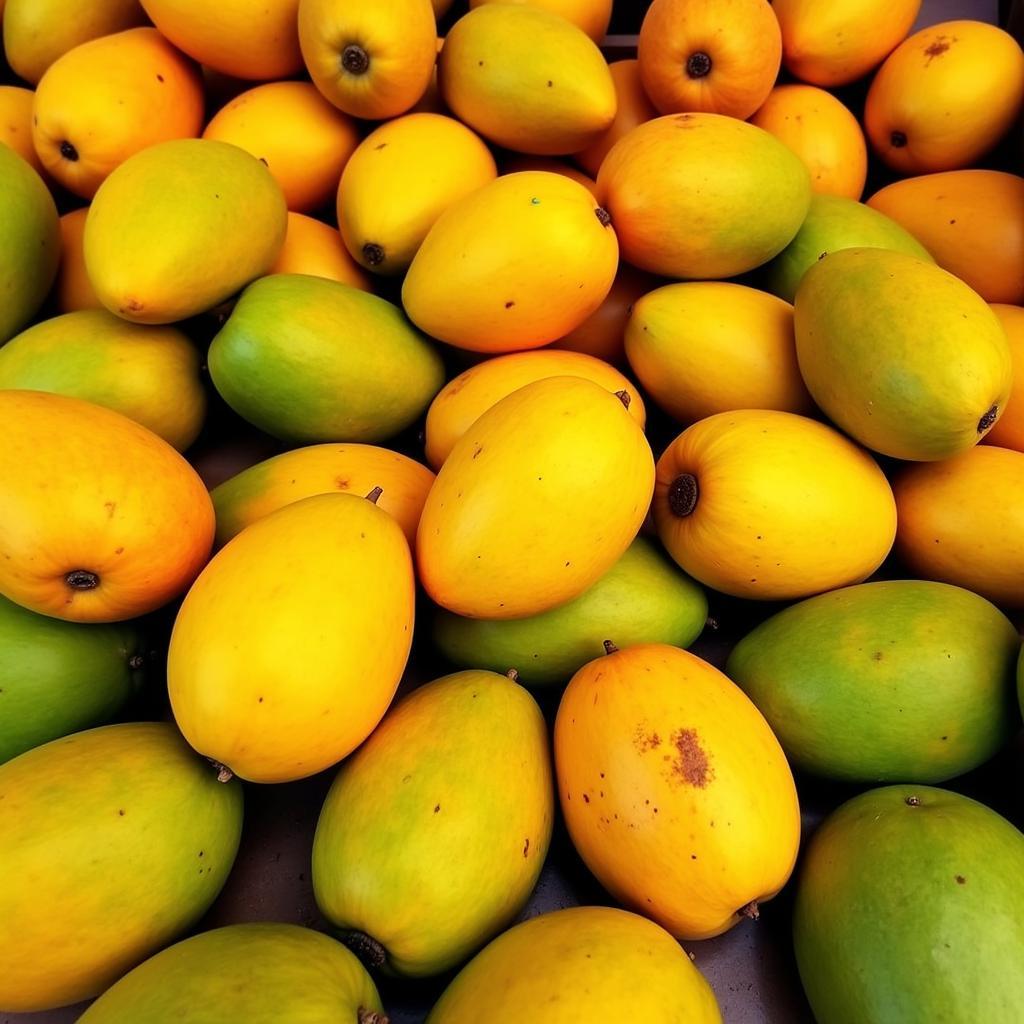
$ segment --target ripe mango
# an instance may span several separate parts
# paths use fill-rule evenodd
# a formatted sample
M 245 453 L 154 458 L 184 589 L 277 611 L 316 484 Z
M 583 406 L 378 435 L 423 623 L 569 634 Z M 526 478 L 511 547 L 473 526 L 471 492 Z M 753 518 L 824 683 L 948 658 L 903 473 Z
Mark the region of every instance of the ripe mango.
M 32 107 L 34 99 L 34 90 L 10 85 L 0 85 L 0 141 L 13 149 L 29 163 L 38 174 L 42 175 L 44 170 L 32 142 Z M 0 2 L 0 16 L 4 6 Z
M 66 313 L 84 309 L 106 309 L 97 297 L 87 274 L 84 259 L 84 231 L 88 213 L 88 206 L 69 212 L 60 217 L 60 229 L 61 241 L 60 264 L 54 288 L 54 296 L 59 312 Z
M 373 291 L 372 282 L 351 257 L 337 229 L 321 221 L 289 210 L 287 231 L 284 243 L 274 264 L 268 274 L 300 274 L 322 277 L 366 291 Z
M 1024 307 L 1001 304 L 992 304 L 992 309 L 1002 324 L 1009 344 L 1013 363 L 1013 374 L 1014 384 L 1003 414 L 983 439 L 983 443 L 1024 452 Z
M 562 17 L 576 25 L 598 44 L 602 42 L 608 29 L 613 5 L 612 0 L 469 0 L 470 9 L 494 2 L 502 2 L 519 3 L 549 11 Z

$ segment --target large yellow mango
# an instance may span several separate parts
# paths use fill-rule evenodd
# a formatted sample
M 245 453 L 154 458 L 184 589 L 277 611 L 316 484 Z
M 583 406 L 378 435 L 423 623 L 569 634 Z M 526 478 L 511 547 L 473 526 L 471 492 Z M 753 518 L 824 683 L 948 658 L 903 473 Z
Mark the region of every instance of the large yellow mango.
M 600 44 L 608 30 L 613 4 L 612 0 L 469 0 L 470 9 L 494 2 L 519 3 L 549 11 L 562 17 L 581 28 L 591 39 Z
M 185 737 L 199 751 L 245 779 L 262 782 L 290 781 L 319 772 L 347 755 L 369 735 L 387 709 L 404 670 L 412 638 L 414 607 L 414 581 L 409 547 L 398 524 L 369 500 L 346 494 L 320 494 L 286 506 L 249 526 L 214 558 L 186 596 L 171 636 L 167 673 L 172 710 Z
M 644 434 L 616 396 L 594 382 L 574 377 L 551 377 L 525 386 L 497 403 L 477 420 L 454 445 L 426 501 L 416 540 L 421 583 L 435 602 L 463 616 L 497 619 L 525 617 L 553 608 L 577 596 L 609 570 L 634 539 L 646 515 L 653 487 L 653 459 Z

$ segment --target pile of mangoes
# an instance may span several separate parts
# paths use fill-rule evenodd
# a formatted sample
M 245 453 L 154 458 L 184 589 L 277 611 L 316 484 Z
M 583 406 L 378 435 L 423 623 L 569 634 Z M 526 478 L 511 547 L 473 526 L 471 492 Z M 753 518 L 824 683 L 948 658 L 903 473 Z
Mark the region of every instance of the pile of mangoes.
M 1021 727 L 1018 620 L 1024 601 L 1024 395 L 1024 184 L 1012 164 L 1024 94 L 1024 51 L 1005 30 L 974 20 L 914 29 L 921 0 L 653 0 L 632 59 L 606 60 L 609 0 L 15 0 L 0 0 L 9 82 L 0 87 L 0 1012 L 30 1014 L 93 999 L 82 1024 L 385 1024 L 375 977 L 450 977 L 430 1023 L 721 1022 L 716 995 L 683 947 L 751 923 L 789 883 L 799 975 L 818 1024 L 1018 1024 L 1024 1017 L 1024 835 L 997 811 L 941 785 L 1002 757 Z M 324 930 L 271 921 L 190 933 L 223 889 L 243 841 L 243 791 L 328 772 L 334 776 L 311 843 L 311 879 Z M 581 906 L 520 920 L 561 827 L 613 906 Z M 720 668 L 687 651 L 703 630 L 748 624 Z M 831 779 L 833 812 L 801 847 L 801 799 Z

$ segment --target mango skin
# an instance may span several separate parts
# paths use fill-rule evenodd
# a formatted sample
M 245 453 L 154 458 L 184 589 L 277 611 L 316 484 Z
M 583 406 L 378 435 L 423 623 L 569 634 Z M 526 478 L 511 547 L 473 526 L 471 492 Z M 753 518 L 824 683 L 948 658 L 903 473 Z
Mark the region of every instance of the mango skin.
M 426 1024 L 523 1024 L 577 1024 L 584 1021 L 644 1020 L 693 1024 L 722 1024 L 714 992 L 683 950 L 664 930 L 642 917 L 611 907 L 573 907 L 534 917 L 499 936 L 455 977 L 429 1015 Z
M 0 1007 L 9 1012 L 29 1012 L 64 1006 L 100 993 L 127 970 L 192 926 L 212 903 L 225 882 L 238 848 L 242 822 L 242 793 L 238 782 L 220 783 L 210 765 L 188 748 L 171 724 L 135 723 L 88 730 L 38 747 L 0 767 L 0 871 L 0 952 L 7 967 L 0 977 Z
M 78 625 L 35 614 L 0 596 L 0 764 L 36 746 L 109 720 L 135 691 L 140 683 L 143 644 L 139 629 L 133 626 Z
M 352 953 L 324 934 L 290 924 L 245 923 L 215 929 L 181 941 L 144 962 L 110 988 L 80 1016 L 78 1024 L 179 1024 L 183 1021 L 195 1024 L 276 1024 L 284 1020 L 306 1024 L 337 1024 L 341 1020 L 355 1021 L 360 1010 L 381 1012 L 382 1008 L 375 984 Z
M 282 274 L 263 278 L 246 289 L 209 349 L 208 362 L 211 378 L 219 393 L 238 414 L 269 434 L 294 443 L 337 442 L 377 442 L 394 436 L 417 419 L 445 381 L 442 359 L 428 341 L 406 321 L 397 307 L 374 295 L 340 283 L 306 275 Z
M 934 582 L 902 580 L 869 583 L 822 594 L 783 610 L 753 630 L 732 651 L 725 669 L 765 715 L 794 766 L 818 775 L 855 782 L 941 782 L 977 767 L 998 752 L 1018 724 L 1014 674 L 1021 643 L 1014 625 L 994 605 L 970 591 Z
M 1024 995 L 1024 978 L 1019 969 L 1024 948 L 1024 836 L 1006 820 L 986 807 L 958 794 L 923 786 L 900 785 L 871 790 L 845 803 L 817 830 L 805 854 L 796 895 L 793 936 L 801 979 L 818 1024 L 924 1024 L 935 1021 L 1017 1024 Z
M 410 977 L 434 975 L 460 963 L 522 910 L 539 876 L 549 845 L 554 814 L 553 779 L 545 720 L 528 692 L 506 676 L 477 670 L 449 675 L 418 688 L 392 710 L 357 754 L 342 767 L 324 803 L 313 844 L 312 879 L 318 906 L 336 928 L 367 934 L 387 950 L 387 967 Z
M 648 541 L 638 537 L 609 571 L 580 596 L 552 610 L 523 619 L 496 621 L 463 618 L 439 609 L 433 623 L 433 639 L 440 652 L 456 665 L 504 671 L 514 667 L 523 685 L 540 686 L 564 683 L 584 664 L 603 653 L 603 641 L 614 636 L 621 646 L 658 642 L 686 648 L 701 634 L 707 619 L 707 598 L 699 585 L 677 569 Z

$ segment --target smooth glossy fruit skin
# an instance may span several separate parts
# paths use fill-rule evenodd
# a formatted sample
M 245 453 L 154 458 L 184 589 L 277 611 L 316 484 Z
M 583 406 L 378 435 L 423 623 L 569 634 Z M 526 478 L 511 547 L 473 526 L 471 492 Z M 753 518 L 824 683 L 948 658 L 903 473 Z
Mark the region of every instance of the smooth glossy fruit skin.
M 993 604 L 966 590 L 934 582 L 900 580 L 869 583 L 825 593 L 785 609 L 755 628 L 732 651 L 725 669 L 765 715 L 793 766 L 817 775 L 854 782 L 898 781 L 933 783 L 961 775 L 988 760 L 1004 745 L 1018 724 L 1015 675 L 1020 639 L 1013 624 Z
M 0 953 L 6 966 L 0 978 L 0 1008 L 13 1013 L 52 1009 L 97 995 L 133 966 L 194 925 L 218 895 L 234 862 L 242 827 L 242 792 L 238 782 L 220 783 L 212 767 L 188 748 L 170 723 L 137 723 L 102 727 L 52 741 L 0 766 L 0 828 L 5 839 L 0 848 Z
M 835 424 L 872 450 L 903 460 L 926 461 L 946 459 L 975 445 L 992 426 L 1006 405 L 1012 381 L 1012 363 L 1007 339 L 999 321 L 978 294 L 948 272 L 903 252 L 857 247 L 832 253 L 812 266 L 803 277 L 795 301 L 796 346 L 801 373 L 814 400 Z
M 0 293 L 5 297 L 0 309 L 0 345 L 24 327 L 38 311 L 55 278 L 60 257 L 60 230 L 56 207 L 47 187 L 32 167 L 7 145 L 0 144 Z
M 139 0 L 156 27 L 176 46 L 206 66 L 227 75 L 243 79 L 268 80 L 293 76 L 303 67 L 296 27 L 297 0 L 220 0 L 214 7 L 200 0 Z
M 692 425 L 675 439 L 658 461 L 653 513 L 660 538 L 673 559 L 689 574 L 716 590 L 739 597 L 766 600 L 798 599 L 864 580 L 885 560 L 896 533 L 896 506 L 887 480 L 870 455 L 833 429 L 816 421 L 781 411 L 742 410 L 714 415 Z
M 437 219 L 414 258 L 402 287 L 402 301 L 408 315 L 425 333 L 461 348 L 491 353 L 536 348 L 565 335 L 598 309 L 612 287 L 618 264 L 616 233 L 589 190 L 562 175 L 536 171 L 505 175 L 453 204 Z M 480 8 L 480 12 L 506 9 L 497 5 Z
M 200 353 L 188 337 L 174 327 L 148 327 L 129 323 L 104 310 L 82 310 L 37 323 L 0 348 L 0 389 L 32 390 L 67 395 L 110 408 L 148 428 L 179 451 L 187 450 L 202 428 L 207 402 L 200 378 Z
M 219 928 L 185 939 L 144 962 L 115 984 L 79 1018 L 80 1024 L 171 1024 L 202 1020 L 204 1024 L 271 1024 L 300 1020 L 305 1024 L 329 1024 L 343 1020 L 367 1024 L 384 1018 L 369 1015 L 383 1009 L 374 983 L 353 954 L 327 935 L 291 924 L 245 923 Z
M 868 205 L 898 222 L 930 251 L 939 265 L 963 280 L 989 302 L 1017 304 L 1024 303 L 1024 177 L 998 171 L 969 169 L 909 178 L 882 188 L 867 201 Z
M 32 143 L 32 107 L 35 93 L 30 89 L 9 85 L 0 85 L 0 141 L 14 150 L 33 167 L 38 174 L 43 175 L 43 167 Z M 0 14 L 2 14 L 2 4 L 0 4 Z
M 51 740 L 110 720 L 137 688 L 144 659 L 142 637 L 137 627 L 69 624 L 50 617 L 36 614 L 0 597 L 0 763 Z
M 776 86 L 749 121 L 773 134 L 800 156 L 811 174 L 811 189 L 817 194 L 838 195 L 859 201 L 863 191 L 867 172 L 867 145 L 858 121 L 848 108 L 833 95 L 817 87 L 798 84 Z
M 899 514 L 897 550 L 915 575 L 965 587 L 1004 607 L 1024 608 L 1024 453 L 982 444 L 949 460 L 905 467 L 892 483 Z
M 800 812 L 793 778 L 780 745 L 755 705 L 721 672 L 690 653 L 659 643 L 619 649 L 584 666 L 571 679 L 560 704 L 553 733 L 560 802 L 572 842 L 588 867 L 616 900 L 656 921 L 679 939 L 706 939 L 725 932 L 746 917 L 757 917 L 757 904 L 773 897 L 787 881 L 795 863 L 800 835 Z
M 707 617 L 707 600 L 700 586 L 676 569 L 648 540 L 638 537 L 609 571 L 579 597 L 545 613 L 521 619 L 498 621 L 462 618 L 440 609 L 433 622 L 433 640 L 438 649 L 450 662 L 463 667 L 480 667 L 502 672 L 514 667 L 520 682 L 530 687 L 563 684 L 582 666 L 602 653 L 604 640 L 613 635 L 623 646 L 644 643 L 665 643 L 685 649 L 702 633 Z
M 643 430 L 646 418 L 643 400 L 635 386 L 617 370 L 602 361 L 581 353 L 545 349 L 497 357 L 477 364 L 452 379 L 436 396 L 427 413 L 425 448 L 427 460 L 435 469 L 440 468 L 456 443 L 480 416 L 499 401 L 525 385 L 553 376 L 573 376 L 590 380 L 614 394 L 625 392 L 628 412 Z
M 773 0 L 773 9 L 781 27 L 784 63 L 787 69 L 802 81 L 825 87 L 848 84 L 862 77 L 879 65 L 910 31 L 921 9 L 921 0 L 834 0 L 824 5 L 818 0 Z
M 490 141 L 517 152 L 552 156 L 576 153 L 593 143 L 612 123 L 616 110 L 616 93 L 611 75 L 599 48 L 581 29 L 550 11 L 518 3 L 486 3 L 461 18 L 449 31 L 438 61 L 438 79 L 442 97 L 454 115 Z
M 4 442 L 0 447 L 0 552 L 0 594 L 31 610 L 71 621 L 110 622 L 134 618 L 160 607 L 189 587 L 208 558 L 214 533 L 214 511 L 205 487 L 190 465 L 164 440 L 117 412 L 75 398 L 35 391 L 1 390 L 0 420 L 4 425 Z
M 489 149 L 475 133 L 454 119 L 433 113 L 414 113 L 383 124 L 366 137 L 347 164 L 337 188 L 337 210 L 339 229 L 351 256 L 365 268 L 379 274 L 394 275 L 405 272 L 436 219 L 455 202 L 497 178 L 497 169 Z
M 926 262 L 933 262 L 931 255 L 912 235 L 895 221 L 864 204 L 844 197 L 817 194 L 812 197 L 807 215 L 800 229 L 786 248 L 763 268 L 762 280 L 766 289 L 788 302 L 793 302 L 799 285 L 808 269 L 825 256 L 840 249 L 873 247 L 905 252 Z
M 319 209 L 333 197 L 339 176 L 359 142 L 359 133 L 355 123 L 325 100 L 313 85 L 307 82 L 270 82 L 242 93 L 219 110 L 202 132 L 204 138 L 215 139 L 237 145 L 265 163 L 283 191 L 289 210 L 303 212 Z
M 106 309 L 97 297 L 88 276 L 85 265 L 83 239 L 89 207 L 83 207 L 60 216 L 60 263 L 54 287 L 54 296 L 59 312 L 66 313 L 88 309 Z
M 470 10 L 492 2 L 517 3 L 545 10 L 562 17 L 571 22 L 584 31 L 595 43 L 600 44 L 607 33 L 613 6 L 612 0 L 469 0 Z
M 1001 417 L 983 439 L 982 443 L 1024 452 L 1024 397 L 1024 343 L 1024 307 L 1010 305 L 993 304 L 992 309 L 1003 326 L 1011 352 L 1014 385 Z
M 286 228 L 286 206 L 280 188 L 262 163 L 232 144 L 203 139 L 184 139 L 156 144 L 128 158 L 102 184 L 91 205 L 84 234 L 85 267 L 100 301 L 115 314 L 139 323 L 171 323 L 211 309 L 269 270 L 283 245 Z
M 625 346 L 631 368 L 654 401 L 675 419 L 686 424 L 716 413 L 739 409 L 774 409 L 805 414 L 814 408 L 797 367 L 792 306 L 777 297 L 749 287 L 726 282 L 691 282 L 662 286 L 635 301 L 626 327 Z
M 772 258 L 790 242 L 806 215 L 811 195 L 809 174 L 798 157 L 774 137 L 755 126 L 717 114 L 695 113 L 666 116 L 644 123 L 620 139 L 605 158 L 598 177 L 598 200 L 611 216 L 624 258 L 638 268 L 669 277 L 709 279 L 729 277 L 751 270 Z M 696 222 L 703 226 L 699 232 L 692 228 Z
M 211 346 L 208 357 L 209 373 L 219 393 L 237 413 L 271 435 L 296 443 L 327 442 L 373 442 L 385 440 L 407 427 L 420 415 L 445 381 L 441 357 L 426 338 L 414 329 L 395 306 L 373 294 L 321 278 L 291 274 L 265 277 L 248 286 Z
M 644 1019 L 705 1024 L 721 1024 L 722 1019 L 711 988 L 682 949 L 664 930 L 643 918 L 615 908 L 587 906 L 554 911 L 523 922 L 496 938 L 455 977 L 427 1017 L 428 1024 L 474 1024 L 485 1019 L 491 1024 L 575 1024 L 582 1021 Z
M 289 505 L 252 524 L 221 550 L 189 591 L 175 622 L 168 655 L 168 689 L 176 722 L 194 748 L 250 782 L 284 782 L 306 777 L 335 764 L 359 745 L 377 725 L 390 703 L 406 665 L 412 637 L 415 593 L 410 547 L 394 519 L 367 499 L 349 494 L 320 494 Z
M 639 33 L 638 56 L 643 87 L 661 114 L 700 111 L 720 114 L 746 120 L 762 105 L 773 88 L 781 66 L 782 44 L 778 21 L 768 0 L 654 0 L 647 10 Z
M 564 159 L 554 157 L 534 156 L 512 153 L 505 157 L 502 162 L 499 173 L 504 174 L 516 173 L 523 171 L 543 171 L 563 175 L 582 185 L 596 197 L 596 181 Z
M 888 165 L 905 176 L 965 168 L 977 163 L 1009 130 L 1024 103 L 1024 53 L 1014 38 L 996 26 L 979 21 L 962 20 L 940 23 L 913 34 L 891 54 L 873 80 L 865 103 L 864 127 L 875 152 Z
M 403 115 L 422 98 L 431 81 L 437 53 L 436 21 L 430 0 L 376 0 L 369 4 L 340 4 L 333 0 L 298 0 L 298 31 L 303 60 L 315 85 L 334 106 L 355 117 L 377 120 Z
M 221 547 L 246 527 L 278 509 L 310 496 L 339 491 L 364 496 L 379 486 L 383 491 L 376 500 L 377 506 L 396 520 L 411 545 L 414 541 L 422 508 L 435 477 L 427 467 L 397 452 L 369 445 L 352 444 L 346 445 L 328 444 L 296 449 L 258 463 L 230 478 L 212 490 L 211 495 L 217 518 L 216 545 Z
M 1024 952 L 1024 837 L 1008 821 L 985 806 L 955 793 L 923 786 L 901 785 L 872 790 L 845 803 L 817 830 L 805 855 L 797 889 L 793 938 L 802 982 L 819 1024 L 924 1024 L 936 1021 L 1016 1024 L 1024 994 L 1024 981 L 1018 968 Z
M 522 910 L 540 874 L 550 841 L 554 811 L 553 780 L 546 725 L 540 709 L 528 692 L 507 676 L 476 670 L 452 674 L 420 687 L 394 707 L 355 756 L 342 767 L 323 805 L 313 845 L 312 880 L 318 907 L 354 950 L 366 945 L 367 935 L 386 956 L 385 965 L 398 974 L 417 977 L 433 975 L 460 964 Z
M 350 256 L 337 229 L 306 215 L 289 211 L 285 240 L 276 260 L 267 274 L 300 274 L 326 278 L 367 292 L 374 291 L 371 280 Z
M 459 615 L 492 619 L 521 618 L 547 611 L 580 595 L 610 569 L 635 538 L 646 515 L 654 483 L 653 460 L 646 437 L 618 398 L 593 382 L 574 377 L 551 377 L 522 387 L 487 410 L 457 442 L 441 469 L 424 507 L 417 536 L 417 558 L 420 582 L 434 602 Z

